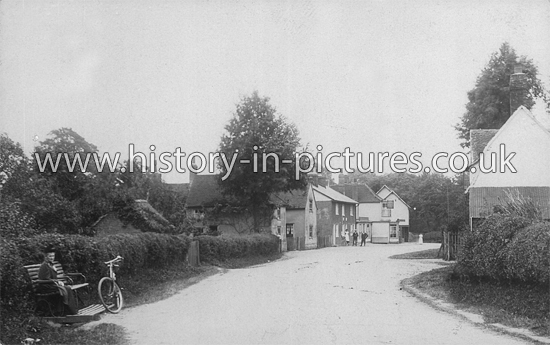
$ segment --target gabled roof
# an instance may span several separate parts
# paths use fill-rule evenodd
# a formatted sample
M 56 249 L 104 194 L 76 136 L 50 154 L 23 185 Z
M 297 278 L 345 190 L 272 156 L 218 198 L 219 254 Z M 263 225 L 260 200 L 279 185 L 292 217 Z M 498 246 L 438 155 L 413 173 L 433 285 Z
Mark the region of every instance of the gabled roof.
M 348 197 L 329 187 L 326 187 L 319 185 L 312 187 L 314 191 L 324 195 L 325 196 L 333 200 L 334 201 L 345 203 L 357 204 L 357 201 L 354 200 Z
M 383 185 L 377 193 L 376 193 L 377 195 L 385 188 L 391 193 L 382 200 L 384 200 L 392 194 L 396 196 L 400 201 L 404 203 L 404 205 L 408 207 L 409 208 L 411 208 L 398 194 L 386 185 Z
M 537 128 L 550 137 L 550 130 L 546 128 L 543 124 L 536 119 L 533 115 L 526 107 L 522 105 L 516 110 L 485 146 L 483 149 L 484 154 L 488 154 L 490 152 L 488 150 L 492 147 L 493 143 L 498 140 L 502 133 L 512 129 L 512 125 L 513 121 L 516 117 L 525 116 L 526 119 L 530 119 L 534 124 L 534 128 Z M 477 180 L 480 174 L 474 174 L 469 186 L 465 193 L 467 193 Z M 475 164 L 479 163 L 479 159 Z
M 330 186 L 335 190 L 360 203 L 379 203 L 382 199 L 377 195 L 374 192 L 368 185 L 355 183 L 356 184 L 343 184 Z
M 196 175 L 190 187 L 188 197 L 186 201 L 186 207 L 211 207 L 221 203 L 224 204 L 229 200 L 223 196 L 219 187 L 218 180 L 220 179 L 219 175 Z

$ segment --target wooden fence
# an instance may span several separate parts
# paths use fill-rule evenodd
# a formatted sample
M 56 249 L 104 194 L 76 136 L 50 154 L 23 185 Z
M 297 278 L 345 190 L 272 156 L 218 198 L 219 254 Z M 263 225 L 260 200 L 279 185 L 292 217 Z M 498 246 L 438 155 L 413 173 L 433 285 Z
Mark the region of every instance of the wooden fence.
M 305 248 L 305 237 L 287 237 L 287 249 L 288 251 L 299 250 L 304 250 Z
M 440 256 L 447 261 L 456 260 L 458 256 L 460 249 L 464 242 L 464 238 L 463 233 L 459 232 L 446 232 L 446 230 L 443 234 L 443 239 L 438 256 Z

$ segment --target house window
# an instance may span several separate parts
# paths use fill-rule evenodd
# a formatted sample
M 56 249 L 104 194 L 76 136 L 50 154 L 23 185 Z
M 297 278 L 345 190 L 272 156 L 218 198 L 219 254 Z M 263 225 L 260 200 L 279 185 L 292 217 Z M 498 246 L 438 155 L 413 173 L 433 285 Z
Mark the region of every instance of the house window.
M 354 207 L 352 204 L 350 207 L 350 216 L 354 216 Z
M 198 220 L 199 219 L 203 219 L 204 217 L 204 211 L 202 210 L 196 210 L 196 208 L 193 212 L 193 215 L 194 219 Z
M 397 226 L 393 225 L 394 226 L 390 226 L 390 238 L 396 238 L 397 236 Z
M 382 209 L 382 217 L 391 217 L 391 209 Z
M 345 211 L 344 204 L 342 204 L 341 207 L 341 215 L 344 216 L 345 216 Z
M 286 225 L 286 237 L 293 237 L 294 229 L 294 224 L 292 223 Z
M 281 235 L 281 226 L 277 226 L 277 234 L 280 235 Z
M 312 238 L 313 238 L 313 225 L 310 224 L 309 227 L 309 237 Z
M 337 204 L 335 204 L 335 214 L 338 215 L 339 215 L 339 205 Z
M 309 212 L 313 212 L 313 200 L 310 199 L 309 202 Z
M 277 219 L 279 220 L 281 215 L 281 211 L 280 207 L 277 207 L 276 212 L 276 219 Z
M 383 208 L 388 209 L 393 209 L 394 207 L 394 202 L 393 200 L 389 200 L 387 201 L 383 201 L 382 206 Z

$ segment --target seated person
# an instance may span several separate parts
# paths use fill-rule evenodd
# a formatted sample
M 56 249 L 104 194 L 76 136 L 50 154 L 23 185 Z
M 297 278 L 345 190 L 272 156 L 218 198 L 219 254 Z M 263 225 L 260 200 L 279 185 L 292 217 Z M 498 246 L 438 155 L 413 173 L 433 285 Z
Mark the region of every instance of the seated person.
M 39 270 L 38 275 L 38 280 L 51 280 L 51 283 L 39 283 L 37 287 L 37 292 L 43 293 L 58 292 L 63 298 L 63 303 L 67 306 L 68 314 L 72 315 L 77 314 L 78 310 L 74 293 L 70 286 L 66 286 L 63 282 L 57 279 L 57 272 L 53 264 L 55 258 L 55 254 L 54 250 L 47 249 L 45 254 L 45 258 Z

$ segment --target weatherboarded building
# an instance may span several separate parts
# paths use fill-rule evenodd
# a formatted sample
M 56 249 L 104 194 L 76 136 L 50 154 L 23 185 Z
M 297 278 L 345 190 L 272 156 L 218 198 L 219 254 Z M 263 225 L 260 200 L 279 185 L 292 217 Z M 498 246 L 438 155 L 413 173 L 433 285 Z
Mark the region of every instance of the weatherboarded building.
M 535 117 L 527 108 L 520 106 L 499 130 L 474 130 L 470 132 L 472 169 L 469 189 L 469 204 L 470 224 L 472 228 L 498 208 L 514 199 L 531 200 L 541 211 L 544 219 L 550 219 L 550 115 Z M 506 161 L 507 156 L 511 158 Z

